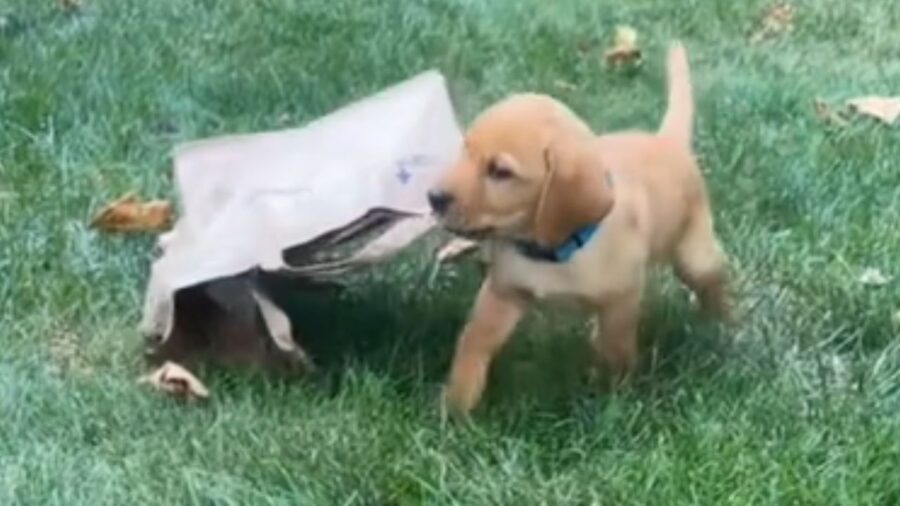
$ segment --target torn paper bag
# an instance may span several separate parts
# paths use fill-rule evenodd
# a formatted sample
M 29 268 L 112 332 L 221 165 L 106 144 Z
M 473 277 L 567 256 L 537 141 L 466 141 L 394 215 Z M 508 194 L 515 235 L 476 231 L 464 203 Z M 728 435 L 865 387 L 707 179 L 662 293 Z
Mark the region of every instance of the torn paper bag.
M 155 338 L 151 358 L 160 363 L 169 360 L 185 363 L 208 358 L 220 363 L 291 367 L 310 363 L 295 339 L 294 324 L 267 293 L 265 278 L 286 278 L 299 291 L 331 288 L 346 272 L 390 258 L 433 227 L 425 194 L 440 170 L 453 162 L 461 143 L 461 135 L 443 77 L 432 70 L 351 105 L 298 129 L 223 137 L 191 143 L 177 148 L 174 155 L 175 178 L 182 212 L 172 231 L 160 238 L 161 257 L 152 265 L 141 330 Z

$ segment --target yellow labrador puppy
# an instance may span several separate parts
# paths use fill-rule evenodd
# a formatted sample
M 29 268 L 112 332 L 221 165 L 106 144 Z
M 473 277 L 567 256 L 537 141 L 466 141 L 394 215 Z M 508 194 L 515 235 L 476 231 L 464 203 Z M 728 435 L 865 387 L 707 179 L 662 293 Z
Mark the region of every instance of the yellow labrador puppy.
M 447 171 L 428 195 L 432 208 L 447 229 L 462 236 L 480 239 L 489 256 L 489 268 L 468 322 L 460 335 L 444 395 L 444 404 L 453 415 L 465 415 L 478 403 L 483 391 L 490 362 L 510 336 L 532 299 L 572 299 L 595 311 L 598 321 L 591 343 L 615 385 L 626 379 L 637 364 L 637 331 L 641 299 L 648 268 L 657 263 L 671 264 L 678 277 L 695 292 L 703 307 L 727 317 L 726 262 L 716 238 L 706 188 L 691 148 L 693 105 L 687 55 L 678 42 L 670 48 L 668 57 L 669 105 L 658 133 L 631 131 L 598 136 L 567 107 L 550 97 L 534 94 L 514 95 L 488 108 L 470 125 L 459 161 Z

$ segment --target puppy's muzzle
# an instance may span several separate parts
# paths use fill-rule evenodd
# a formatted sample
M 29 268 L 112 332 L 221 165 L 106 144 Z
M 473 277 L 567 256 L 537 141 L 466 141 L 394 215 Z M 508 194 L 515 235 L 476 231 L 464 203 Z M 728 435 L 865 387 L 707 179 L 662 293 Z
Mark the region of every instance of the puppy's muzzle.
M 427 195 L 430 206 L 436 215 L 443 216 L 451 206 L 454 200 L 454 196 L 446 191 L 440 190 L 430 190 Z

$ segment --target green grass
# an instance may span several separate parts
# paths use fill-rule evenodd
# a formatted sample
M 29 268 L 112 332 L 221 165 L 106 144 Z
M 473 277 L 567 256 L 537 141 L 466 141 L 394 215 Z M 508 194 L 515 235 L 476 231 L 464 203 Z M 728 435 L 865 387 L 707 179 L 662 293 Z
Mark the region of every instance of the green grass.
M 753 48 L 746 42 L 764 2 L 722 0 L 556 0 L 271 0 L 248 2 L 193 0 L 88 0 L 82 15 L 62 16 L 50 1 L 1 0 L 0 45 L 0 504 L 900 504 L 900 343 L 890 317 L 900 306 L 898 280 L 874 289 L 856 281 L 867 266 L 900 277 L 900 131 L 865 120 L 837 130 L 820 124 L 811 112 L 813 97 L 834 101 L 872 93 L 900 93 L 900 8 L 886 0 L 797 0 L 795 31 Z M 508 91 L 539 90 L 557 94 L 601 130 L 655 126 L 664 109 L 663 48 L 675 36 L 689 47 L 698 100 L 697 148 L 708 174 L 721 236 L 735 263 L 747 316 L 737 329 L 727 331 L 698 318 L 674 283 L 663 278 L 644 315 L 645 364 L 634 388 L 613 397 L 594 396 L 581 383 L 586 331 L 576 314 L 536 312 L 495 364 L 487 398 L 472 427 L 439 426 L 435 397 L 478 279 L 478 269 L 467 263 L 444 271 L 430 291 L 420 289 L 430 270 L 425 246 L 358 282 L 337 300 L 322 301 L 309 322 L 309 345 L 325 366 L 322 382 L 285 382 L 225 371 L 203 371 L 215 398 L 206 406 L 183 406 L 139 388 L 141 341 L 136 329 L 153 239 L 97 235 L 85 226 L 92 209 L 131 188 L 153 196 L 172 196 L 168 153 L 175 143 L 204 136 L 296 125 L 429 67 L 440 68 L 451 80 L 463 120 Z M 599 58 L 617 23 L 629 23 L 640 31 L 648 62 L 636 75 L 610 72 Z M 559 79 L 576 84 L 576 91 L 555 87 Z

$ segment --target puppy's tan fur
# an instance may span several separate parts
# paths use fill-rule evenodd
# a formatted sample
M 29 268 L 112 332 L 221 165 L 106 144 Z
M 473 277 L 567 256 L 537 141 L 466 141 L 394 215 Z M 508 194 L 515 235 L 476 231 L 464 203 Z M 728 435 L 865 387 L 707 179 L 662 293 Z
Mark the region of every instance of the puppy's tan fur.
M 679 278 L 696 293 L 703 307 L 723 315 L 727 313 L 725 258 L 716 239 L 705 185 L 691 149 L 693 105 L 687 59 L 683 46 L 674 43 L 668 55 L 669 96 L 667 112 L 658 133 L 632 131 L 595 136 L 589 127 L 567 108 L 550 97 L 532 94 L 515 95 L 485 110 L 467 132 L 465 146 L 458 163 L 447 171 L 435 191 L 452 199 L 440 215 L 444 226 L 455 232 L 484 239 L 491 266 L 457 346 L 444 396 L 446 406 L 455 414 L 467 414 L 480 400 L 491 360 L 507 340 L 532 299 L 563 298 L 578 301 L 594 311 L 599 322 L 592 338 L 593 347 L 615 383 L 626 379 L 637 363 L 637 330 L 642 293 L 648 268 L 659 263 L 671 265 Z M 601 229 L 568 261 L 559 264 L 527 258 L 514 245 L 514 241 L 533 241 L 547 247 L 556 247 L 579 228 L 600 221 Z

